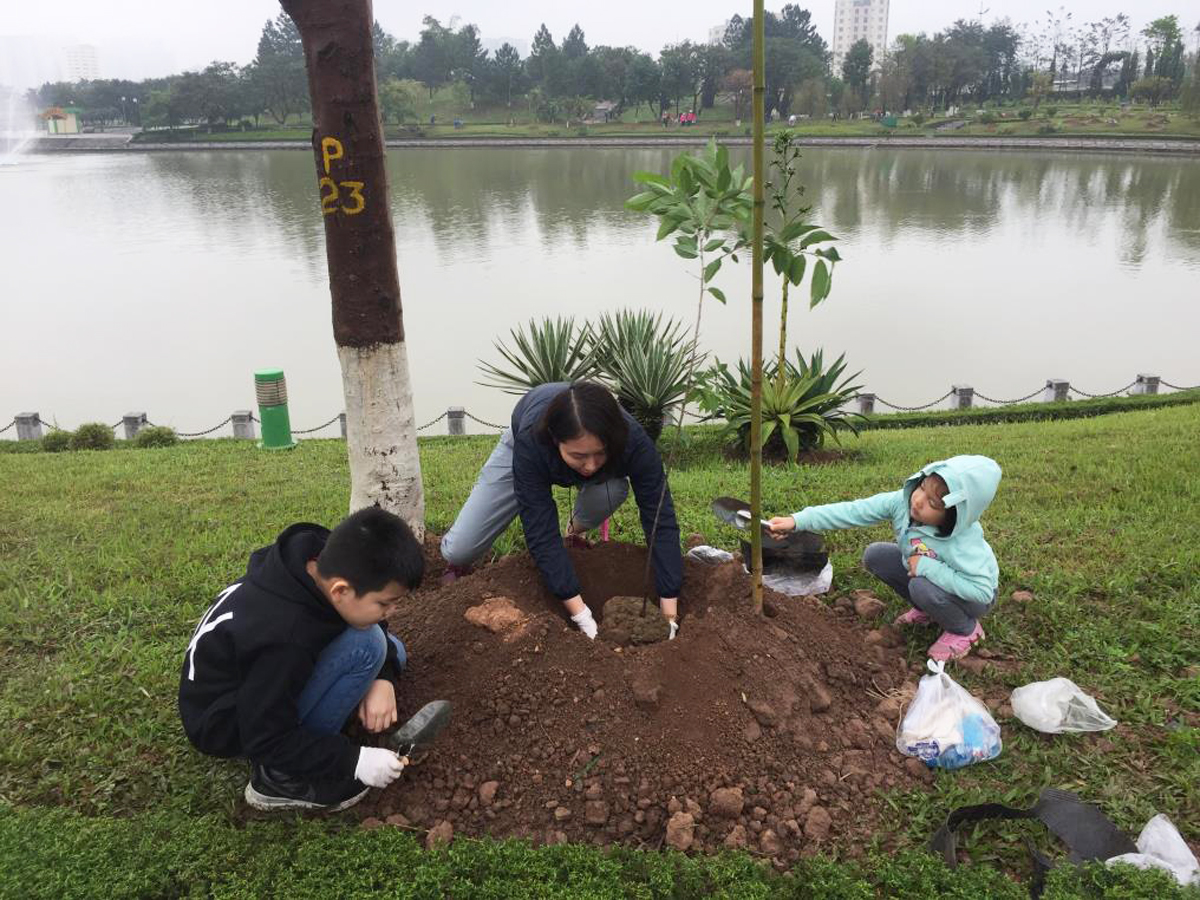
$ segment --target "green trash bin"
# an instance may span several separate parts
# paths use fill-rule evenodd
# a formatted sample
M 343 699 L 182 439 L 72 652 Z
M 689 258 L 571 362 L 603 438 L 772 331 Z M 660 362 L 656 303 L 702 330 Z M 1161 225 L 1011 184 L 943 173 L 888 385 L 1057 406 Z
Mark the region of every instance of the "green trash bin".
M 287 400 L 286 382 L 282 369 L 266 369 L 255 372 L 255 385 L 261 423 L 262 440 L 257 444 L 261 448 L 271 450 L 293 449 L 297 444 L 292 438 Z
M 893 115 L 883 116 L 881 120 L 882 125 L 887 128 L 896 128 L 898 125 L 897 117 Z

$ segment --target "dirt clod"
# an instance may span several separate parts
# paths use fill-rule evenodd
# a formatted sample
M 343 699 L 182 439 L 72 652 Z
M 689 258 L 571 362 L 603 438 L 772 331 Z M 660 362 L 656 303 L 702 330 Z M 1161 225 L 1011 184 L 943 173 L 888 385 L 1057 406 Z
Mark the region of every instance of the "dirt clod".
M 643 597 L 623 596 L 613 598 L 604 603 L 603 618 L 600 624 L 600 639 L 617 645 L 646 644 L 664 641 L 668 636 L 667 623 L 659 611 L 656 603 L 646 601 Z
M 468 608 L 463 615 L 467 621 L 474 625 L 485 628 L 494 633 L 498 633 L 511 627 L 520 621 L 522 616 L 510 598 L 501 596 L 489 598 L 479 605 Z
M 742 789 L 737 787 L 715 789 L 710 795 L 709 802 L 709 811 L 715 816 L 728 819 L 733 819 L 740 816 L 744 808 L 745 802 Z
M 427 850 L 431 849 L 440 843 L 449 843 L 453 840 L 454 830 L 452 823 L 447 820 L 442 820 L 427 833 L 425 844 Z
M 692 846 L 694 839 L 695 824 L 692 814 L 680 811 L 672 815 L 666 826 L 666 843 L 673 848 L 680 851 L 685 851 Z

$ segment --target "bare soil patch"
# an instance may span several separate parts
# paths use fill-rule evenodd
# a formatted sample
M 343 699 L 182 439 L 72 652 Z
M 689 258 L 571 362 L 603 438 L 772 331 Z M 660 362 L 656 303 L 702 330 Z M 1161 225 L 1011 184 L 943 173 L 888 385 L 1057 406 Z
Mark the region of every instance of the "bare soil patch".
M 900 648 L 878 638 L 877 624 L 826 606 L 815 598 L 790 598 L 767 591 L 767 616 L 756 618 L 749 604 L 749 579 L 737 562 L 715 567 L 687 559 L 677 640 L 620 646 L 604 639 L 603 606 L 612 597 L 643 596 L 645 548 L 611 543 L 571 552 L 586 600 L 601 621 L 601 638 L 591 643 L 570 625 L 527 554 L 508 557 L 444 587 L 436 582 L 441 567 L 430 545 L 430 577 L 390 622 L 409 650 L 410 663 L 399 692 L 402 720 L 430 699 L 451 699 L 455 716 L 434 752 L 389 789 L 369 795 L 358 811 L 367 828 L 385 823 L 451 835 L 522 837 L 537 843 L 567 841 L 717 851 L 725 847 L 745 847 L 783 866 L 834 841 L 844 848 L 860 846 L 877 821 L 879 790 L 928 782 L 929 771 L 911 765 L 893 748 L 899 690 L 908 675 Z M 667 631 L 654 602 L 646 610 Z

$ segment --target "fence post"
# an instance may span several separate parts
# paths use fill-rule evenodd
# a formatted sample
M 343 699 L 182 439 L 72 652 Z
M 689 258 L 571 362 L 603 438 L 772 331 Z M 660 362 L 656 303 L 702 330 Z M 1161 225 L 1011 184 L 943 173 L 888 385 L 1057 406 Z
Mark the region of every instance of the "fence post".
M 447 412 L 448 435 L 465 435 L 465 408 L 461 407 L 450 407 Z
M 43 437 L 40 415 L 36 412 L 26 412 L 15 415 L 18 441 L 39 440 Z
M 239 439 L 250 439 L 252 440 L 256 438 L 254 422 L 251 410 L 235 410 L 231 415 L 233 430 L 233 437 Z
M 1157 394 L 1160 382 L 1160 376 L 1151 374 L 1139 373 L 1136 377 L 1136 383 L 1130 391 L 1130 395 L 1150 395 Z
M 1047 379 L 1045 390 L 1042 397 L 1042 402 L 1066 402 L 1069 398 L 1068 393 L 1070 385 L 1069 380 L 1059 379 Z
M 952 401 L 952 408 L 959 409 L 966 409 L 971 407 L 974 391 L 973 387 L 965 385 L 952 385 L 953 398 Z
M 126 440 L 131 440 L 135 438 L 140 430 L 147 425 L 147 414 L 144 412 L 132 412 L 124 415 L 122 420 Z
M 863 415 L 873 414 L 876 397 L 875 393 L 858 393 L 857 398 L 859 407 L 858 412 Z
M 347 438 L 347 423 L 346 412 L 339 413 L 340 432 L 343 439 Z

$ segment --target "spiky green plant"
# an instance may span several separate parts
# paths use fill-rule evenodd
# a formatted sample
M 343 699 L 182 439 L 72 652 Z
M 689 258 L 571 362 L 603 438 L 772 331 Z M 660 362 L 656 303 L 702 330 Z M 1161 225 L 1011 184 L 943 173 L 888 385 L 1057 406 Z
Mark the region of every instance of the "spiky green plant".
M 541 384 L 590 378 L 598 372 L 589 326 L 585 323 L 577 328 L 574 317 L 537 320 L 530 319 L 525 327 L 518 326 L 510 331 L 513 345 L 511 349 L 501 340 L 494 341 L 494 346 L 511 368 L 505 369 L 482 360 L 478 361 L 478 367 L 489 380 L 476 382 L 484 386 L 497 388 L 509 394 L 522 394 Z
M 689 372 L 703 361 L 703 354 L 693 359 L 694 347 L 681 323 L 646 311 L 623 310 L 613 314 L 603 314 L 593 332 L 593 351 L 603 378 L 610 384 L 622 405 L 643 425 L 653 441 L 659 438 L 665 416 L 686 399 L 689 388 Z
M 817 350 L 808 361 L 796 350 L 797 364 L 785 361 L 783 377 L 779 379 L 778 362 L 764 368 L 761 445 L 764 450 L 793 462 L 801 451 L 820 448 L 829 437 L 840 443 L 839 433 L 846 430 L 858 435 L 856 421 L 863 416 L 840 408 L 852 400 L 862 385 L 850 384 L 861 373 L 845 376 L 844 354 L 825 369 L 822 350 Z M 749 365 L 740 359 L 736 375 L 718 360 L 703 376 L 695 397 L 701 409 L 712 419 L 724 419 L 726 423 L 723 433 L 728 441 L 749 448 L 752 380 Z
M 623 310 L 612 314 L 604 313 L 593 331 L 593 351 L 602 376 L 612 387 L 620 402 L 643 426 L 654 442 L 660 436 L 665 417 L 687 398 L 689 374 L 693 366 L 703 363 L 704 354 L 693 359 L 694 348 L 682 323 L 644 310 Z

